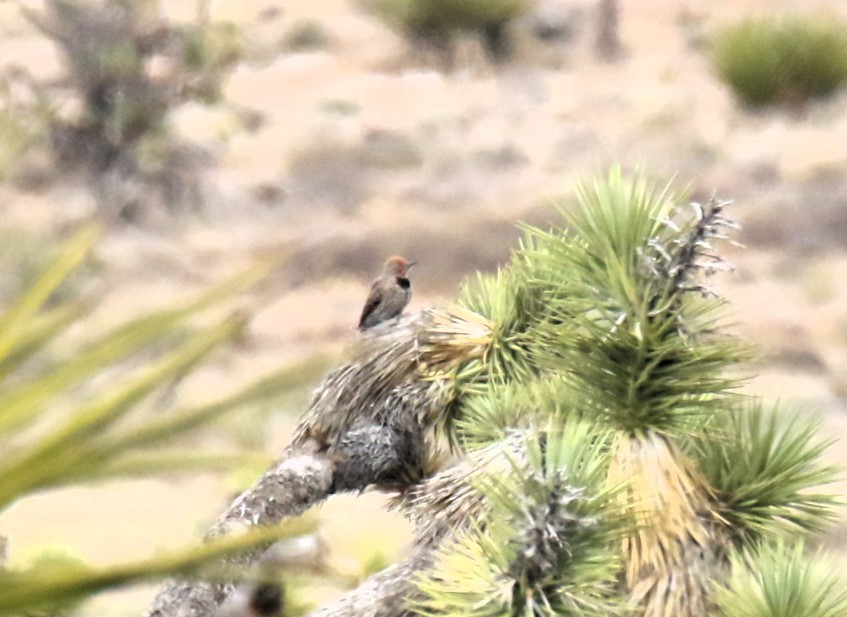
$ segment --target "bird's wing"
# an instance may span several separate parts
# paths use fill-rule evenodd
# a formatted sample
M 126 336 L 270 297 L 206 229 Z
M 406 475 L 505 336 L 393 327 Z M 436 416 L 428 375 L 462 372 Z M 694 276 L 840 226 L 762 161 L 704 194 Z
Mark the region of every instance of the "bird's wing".
M 358 327 L 362 328 L 367 318 L 376 308 L 380 304 L 382 297 L 380 290 L 379 282 L 377 280 L 371 287 L 368 297 L 362 311 L 359 322 Z

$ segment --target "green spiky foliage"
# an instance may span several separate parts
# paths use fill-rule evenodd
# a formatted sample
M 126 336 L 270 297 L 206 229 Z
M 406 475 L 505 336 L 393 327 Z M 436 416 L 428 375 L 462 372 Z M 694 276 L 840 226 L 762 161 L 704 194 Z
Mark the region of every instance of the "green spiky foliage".
M 86 338 L 74 345 L 56 344 L 71 327 L 79 326 L 94 298 L 81 300 L 56 295 L 56 291 L 83 263 L 98 237 L 93 227 L 77 234 L 63 246 L 17 300 L 7 303 L 0 319 L 0 442 L 4 454 L 0 463 L 0 510 L 43 490 L 108 479 L 146 477 L 225 470 L 256 464 L 257 455 L 240 451 L 210 452 L 186 451 L 184 440 L 231 411 L 274 398 L 314 377 L 327 366 L 322 358 L 277 370 L 225 398 L 171 410 L 166 414 L 150 414 L 145 404 L 243 332 L 246 316 L 238 312 L 220 317 L 228 300 L 251 289 L 269 273 L 271 264 L 259 265 L 183 304 L 140 316 L 101 333 L 85 321 Z M 216 539 L 200 547 L 192 547 L 140 562 L 93 568 L 78 563 L 43 560 L 26 569 L 0 569 L 0 615 L 19 615 L 47 607 L 57 609 L 106 589 L 176 573 L 186 576 L 197 574 L 214 558 L 252 548 L 303 529 L 278 527 L 259 530 L 241 537 Z M 96 378 L 106 370 L 113 376 L 108 381 Z
M 506 269 L 466 286 L 459 302 L 492 321 L 492 341 L 484 359 L 468 365 L 457 377 L 465 394 L 488 396 L 489 387 L 507 384 L 548 388 L 552 380 L 567 380 L 567 397 L 581 399 L 571 405 L 626 430 L 690 431 L 691 415 L 707 416 L 710 409 L 722 407 L 739 379 L 726 372 L 746 356 L 744 348 L 721 331 L 722 305 L 698 276 L 729 268 L 715 253 L 713 245 L 733 224 L 723 216 L 723 204 L 716 201 L 684 212 L 683 197 L 640 176 L 630 180 L 614 169 L 606 181 L 578 190 L 578 206 L 558 205 L 564 223 L 550 230 L 526 227 L 526 238 Z M 485 421 L 477 410 L 474 424 Z M 480 407 L 469 395 L 468 407 Z
M 813 439 L 816 427 L 806 421 L 767 412 L 736 395 L 750 351 L 727 333 L 726 305 L 706 283 L 706 277 L 731 268 L 716 251 L 735 226 L 725 215 L 726 201 L 690 204 L 670 187 L 613 169 L 606 178 L 579 188 L 576 203 L 557 206 L 564 222 L 548 229 L 525 227 L 525 238 L 507 266 L 494 275 L 480 276 L 464 288 L 459 302 L 489 322 L 489 343 L 483 355 L 459 367 L 454 376 L 455 400 L 450 410 L 455 441 L 468 451 L 483 451 L 519 432 L 531 443 L 561 444 L 542 429 L 551 422 L 589 428 L 595 439 L 587 450 L 602 473 L 566 480 L 584 496 L 594 496 L 591 518 L 597 525 L 578 528 L 541 523 L 544 498 L 556 492 L 531 467 L 513 466 L 512 476 L 478 486 L 489 509 L 473 507 L 474 527 L 438 549 L 436 562 L 419 583 L 424 614 L 517 615 L 613 614 L 620 605 L 644 617 L 701 616 L 714 610 L 713 590 L 743 549 L 799 532 L 820 531 L 833 517 L 834 498 L 819 487 L 833 479 L 833 471 L 819 462 L 824 445 Z M 577 572 L 591 571 L 592 556 L 604 552 L 615 565 L 615 587 L 592 578 L 596 603 L 561 603 L 556 593 L 580 585 Z M 554 560 L 552 546 L 571 546 L 568 560 Z M 542 543 L 525 550 L 530 537 Z M 586 541 L 577 551 L 574 538 Z
M 534 324 L 543 309 L 541 305 L 542 299 L 536 292 L 515 258 L 509 269 L 502 270 L 493 275 L 478 275 L 475 281 L 464 286 L 460 302 L 469 309 L 482 315 L 491 321 L 493 332 L 488 354 L 484 360 L 484 371 L 478 370 L 475 363 L 469 366 L 464 375 L 460 374 L 459 379 L 465 381 L 467 376 L 475 378 L 476 383 L 485 382 L 497 384 L 514 381 L 525 382 L 538 374 L 538 368 L 534 360 L 531 335 Z
M 728 267 L 715 254 L 712 245 L 731 223 L 723 217 L 723 204 L 715 201 L 704 206 L 694 205 L 689 217 L 683 210 L 683 195 L 674 194 L 669 186 L 660 187 L 641 177 L 629 180 L 614 170 L 607 180 L 578 191 L 579 208 L 562 211 L 566 225 L 548 232 L 529 229 L 531 243 L 526 259 L 538 264 L 537 284 L 542 286 L 547 311 L 537 330 L 539 363 L 556 372 L 564 366 L 572 378 L 572 389 L 583 397 L 583 404 L 615 426 L 629 430 L 655 429 L 665 432 L 688 427 L 688 417 L 720 404 L 738 381 L 725 376 L 725 370 L 735 365 L 744 353 L 736 342 L 720 334 L 721 302 L 710 296 L 699 275 Z
M 420 614 L 486 617 L 515 615 L 538 616 L 613 614 L 619 610 L 615 590 L 620 563 L 611 548 L 610 540 L 616 532 L 616 526 L 602 516 L 614 492 L 598 488 L 605 473 L 607 433 L 598 434 L 590 424 L 575 422 L 563 427 L 552 425 L 541 431 L 510 436 L 518 441 L 517 452 L 504 450 L 503 455 L 510 458 L 511 474 L 482 474 L 479 488 L 490 498 L 491 506 L 484 520 L 474 521 L 469 532 L 461 534 L 437 555 L 435 568 L 425 573 L 418 583 L 427 598 L 416 608 Z
M 457 422 L 457 429 L 462 433 L 464 446 L 470 449 L 481 447 L 504 437 L 515 428 L 529 428 L 544 422 L 551 417 L 562 418 L 573 418 L 579 416 L 579 411 L 573 404 L 567 381 L 560 376 L 549 375 L 544 378 L 532 378 L 525 382 L 511 381 L 500 384 L 487 384 L 484 390 L 467 396 L 461 405 L 462 418 Z
M 834 495 L 820 489 L 836 479 L 837 468 L 819 463 L 822 452 L 834 442 L 816 437 L 821 420 L 802 414 L 791 414 L 781 410 L 766 410 L 759 400 L 716 414 L 703 434 L 693 438 L 693 453 L 698 465 L 715 491 L 717 505 L 722 517 L 729 522 L 734 539 L 745 548 L 751 549 L 765 539 L 778 533 L 789 534 L 820 532 L 836 518 L 834 510 L 839 501 Z
M 847 614 L 847 579 L 844 575 L 844 566 L 820 551 L 815 551 L 810 554 L 804 552 L 802 543 L 788 543 L 780 541 L 773 544 L 760 546 L 755 550 L 734 557 L 732 561 L 732 574 L 726 584 L 718 589 L 716 595 L 718 608 L 715 612 L 716 617 L 839 617 Z

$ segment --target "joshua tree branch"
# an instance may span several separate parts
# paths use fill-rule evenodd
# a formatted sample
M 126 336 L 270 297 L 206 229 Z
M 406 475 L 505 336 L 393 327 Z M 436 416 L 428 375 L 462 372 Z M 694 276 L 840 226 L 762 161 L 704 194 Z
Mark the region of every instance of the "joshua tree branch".
M 310 617 L 408 617 L 413 614 L 409 609 L 409 600 L 415 591 L 414 575 L 430 566 L 432 561 L 432 550 L 422 546 L 416 553 L 404 560 L 395 564 L 372 576 L 337 601 L 312 613 Z
M 296 516 L 334 492 L 363 490 L 370 486 L 400 490 L 415 496 L 423 485 L 432 452 L 433 430 L 449 405 L 451 391 L 440 377 L 458 362 L 481 355 L 490 326 L 470 312 L 455 308 L 451 311 L 426 311 L 417 318 L 404 318 L 374 327 L 362 338 L 353 360 L 330 374 L 318 388 L 283 457 L 249 489 L 238 496 L 206 537 L 228 534 L 246 526 L 274 524 L 286 518 Z M 155 600 L 147 617 L 211 617 L 236 586 L 233 582 L 174 582 L 168 583 Z M 357 595 L 351 593 L 351 608 L 373 596 L 375 613 L 353 611 L 347 614 L 398 615 L 409 589 L 409 575 L 429 558 L 428 552 L 387 570 L 382 577 L 376 577 Z M 246 572 L 259 560 L 264 550 L 258 550 L 230 559 L 224 565 L 236 572 Z M 381 592 L 375 586 L 397 579 Z
M 319 454 L 289 450 L 275 466 L 262 475 L 255 485 L 241 494 L 222 515 L 207 537 L 227 534 L 245 526 L 277 523 L 283 519 L 299 515 L 311 506 L 327 497 L 332 490 L 333 476 L 333 464 L 327 457 Z M 171 581 L 160 591 L 148 613 L 148 617 L 207 617 L 213 615 L 220 603 L 230 594 L 234 587 L 232 582 L 197 582 Z M 229 559 L 225 565 L 240 571 L 245 570 L 261 556 L 261 549 Z
M 415 614 L 410 608 L 417 592 L 415 581 L 417 575 L 432 567 L 437 550 L 455 540 L 456 534 L 469 529 L 469 524 L 481 524 L 488 514 L 487 502 L 477 486 L 479 479 L 487 474 L 502 476 L 516 463 L 523 464 L 523 441 L 528 434 L 517 431 L 486 448 L 475 452 L 458 464 L 441 471 L 406 491 L 397 498 L 394 504 L 402 509 L 406 517 L 416 524 L 415 552 L 405 559 L 374 575 L 333 603 L 312 613 L 309 617 L 410 617 Z

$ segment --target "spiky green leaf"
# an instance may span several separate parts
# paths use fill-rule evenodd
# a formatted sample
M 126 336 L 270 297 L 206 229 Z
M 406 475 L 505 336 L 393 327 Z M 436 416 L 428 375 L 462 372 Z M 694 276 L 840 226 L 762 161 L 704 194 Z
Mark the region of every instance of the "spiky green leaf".
M 732 558 L 732 573 L 725 586 L 718 588 L 715 597 L 718 608 L 715 614 L 720 617 L 843 617 L 847 612 L 847 579 L 844 575 L 844 567 L 833 558 L 819 551 L 806 555 L 802 543 L 789 544 L 781 541 L 774 544 L 762 546 L 749 553 Z
M 72 270 L 82 262 L 96 241 L 99 232 L 98 228 L 90 227 L 82 230 L 63 246 L 60 252 L 39 278 L 14 305 L 7 309 L 0 317 L 0 359 L 6 358 L 27 331 L 25 324 L 33 317 Z
M 691 208 L 692 216 L 684 216 L 683 197 L 638 175 L 630 179 L 614 168 L 606 180 L 578 190 L 579 207 L 562 210 L 566 225 L 549 231 L 527 228 L 532 239 L 524 254 L 536 288 L 542 289 L 546 313 L 533 330 L 532 354 L 543 371 L 569 374 L 573 391 L 582 397 L 583 405 L 616 426 L 628 430 L 658 429 L 669 432 L 687 426 L 687 416 L 708 413 L 738 385 L 738 378 L 726 373 L 745 357 L 745 349 L 720 331 L 723 302 L 703 296 L 707 290 L 698 274 L 726 267 L 712 251 L 710 242 L 724 237 L 724 228 L 731 224 L 724 218 L 722 202 Z
M 620 521 L 605 515 L 613 492 L 601 487 L 608 462 L 606 456 L 609 434 L 586 423 L 573 422 L 563 426 L 557 423 L 542 431 L 527 431 L 520 436 L 510 436 L 521 444 L 518 455 L 513 455 L 510 474 L 482 475 L 478 488 L 490 501 L 490 514 L 437 552 L 435 564 L 416 582 L 424 598 L 415 604 L 415 610 L 424 615 L 460 615 L 478 617 L 522 615 L 534 616 L 615 614 L 620 608 L 615 591 L 619 565 L 613 546 Z
M 102 590 L 117 588 L 141 581 L 155 580 L 167 575 L 177 574 L 188 577 L 204 574 L 204 567 L 217 558 L 244 552 L 286 537 L 304 534 L 312 530 L 313 523 L 298 518 L 283 525 L 253 529 L 240 535 L 214 538 L 201 545 L 140 561 L 94 568 L 81 563 L 43 563 L 24 570 L 11 569 L 0 571 L 0 615 L 15 616 L 39 609 L 57 610 Z M 224 573 L 219 572 L 218 576 L 223 577 Z M 208 567 L 205 573 L 208 578 Z
M 714 489 L 721 515 L 730 522 L 733 536 L 745 546 L 751 546 L 768 534 L 820 531 L 835 518 L 834 506 L 840 502 L 833 492 L 827 492 L 821 488 L 837 479 L 837 469 L 821 463 L 822 452 L 834 442 L 816 437 L 820 426 L 820 419 L 808 415 L 765 409 L 759 401 L 717 414 L 706 427 L 700 437 L 691 441 L 691 449 L 701 469 Z

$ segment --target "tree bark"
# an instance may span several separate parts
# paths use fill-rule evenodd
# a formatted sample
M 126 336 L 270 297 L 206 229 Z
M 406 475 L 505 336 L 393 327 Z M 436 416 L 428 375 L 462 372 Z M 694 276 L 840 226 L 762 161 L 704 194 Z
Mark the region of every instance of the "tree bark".
M 326 498 L 332 492 L 333 476 L 333 466 L 331 461 L 321 454 L 289 450 L 274 467 L 261 476 L 254 486 L 242 493 L 222 515 L 206 536 L 211 537 L 228 534 L 245 527 L 256 525 L 270 525 L 301 514 L 311 506 Z M 158 594 L 148 612 L 148 617 L 208 617 L 214 614 L 218 607 L 234 588 L 234 582 L 203 582 L 169 581 Z M 245 571 L 262 555 L 263 549 L 257 550 L 228 559 L 224 565 L 237 571 Z
M 432 564 L 432 551 L 427 548 L 420 548 L 415 554 L 370 577 L 356 588 L 346 594 L 339 600 L 312 613 L 309 617 L 410 617 L 415 614 L 409 609 L 409 602 L 416 590 L 413 580 L 415 575 Z

